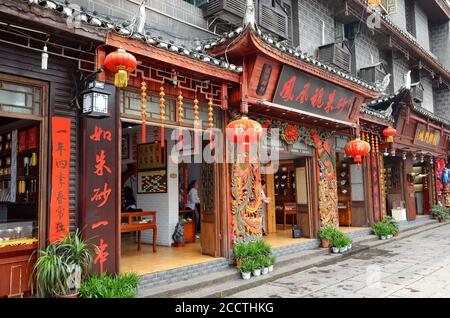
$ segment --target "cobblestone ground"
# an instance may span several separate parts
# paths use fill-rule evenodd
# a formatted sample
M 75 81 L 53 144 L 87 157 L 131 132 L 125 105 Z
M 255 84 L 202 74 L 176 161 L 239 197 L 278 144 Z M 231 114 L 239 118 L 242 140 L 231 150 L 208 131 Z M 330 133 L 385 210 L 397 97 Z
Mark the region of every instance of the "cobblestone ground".
M 337 298 L 364 298 L 431 297 L 450 298 L 450 224 L 411 237 L 374 248 L 344 259 L 333 264 L 319 267 L 315 267 L 255 288 L 238 293 L 231 297 L 256 298 L 285 298 L 294 297 Z

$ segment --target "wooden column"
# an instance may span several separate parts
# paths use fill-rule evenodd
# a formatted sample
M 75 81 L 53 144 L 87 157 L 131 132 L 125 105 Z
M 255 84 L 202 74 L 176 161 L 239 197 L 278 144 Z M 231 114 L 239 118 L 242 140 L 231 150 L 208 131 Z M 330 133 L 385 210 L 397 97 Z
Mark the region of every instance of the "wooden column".
M 267 174 L 266 177 L 266 196 L 271 199 L 271 202 L 266 206 L 267 210 L 266 209 L 267 215 L 266 223 L 267 227 L 267 234 L 276 233 L 276 220 L 275 199 L 275 191 L 274 178 L 274 174 Z
M 410 182 L 407 179 L 407 175 L 408 173 L 412 173 L 413 169 L 413 163 L 412 159 L 409 155 L 406 160 L 403 161 L 403 180 L 405 187 L 404 186 L 407 214 L 407 218 L 410 222 L 416 219 L 416 213 L 415 192 L 414 185 Z

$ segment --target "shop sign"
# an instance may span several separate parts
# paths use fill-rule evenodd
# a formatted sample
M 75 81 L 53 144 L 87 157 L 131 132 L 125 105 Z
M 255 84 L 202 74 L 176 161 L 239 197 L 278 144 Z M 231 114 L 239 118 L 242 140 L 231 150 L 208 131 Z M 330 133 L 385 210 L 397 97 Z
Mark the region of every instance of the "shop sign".
M 116 130 L 116 116 L 113 111 L 110 117 L 99 119 L 88 117 L 84 118 L 83 123 L 83 162 L 84 166 L 83 177 L 83 228 L 85 236 L 88 240 L 97 246 L 94 257 L 93 264 L 93 271 L 101 274 L 105 272 L 112 273 L 116 271 L 116 247 L 117 226 L 116 213 L 117 209 L 118 177 L 117 173 L 118 159 L 118 138 Z M 115 105 L 109 105 L 109 109 L 116 109 Z
M 353 105 L 357 96 L 350 91 L 300 71 L 288 66 L 284 66 L 280 77 L 274 99 L 274 103 L 315 114 L 343 121 L 347 121 Z
M 69 189 L 70 167 L 70 151 L 71 129 L 71 119 L 67 118 L 52 117 L 52 132 L 51 136 L 52 152 L 52 167 L 51 190 L 50 208 L 49 235 L 50 243 L 54 243 L 66 236 L 69 232 Z
M 417 124 L 417 126 L 414 143 L 418 145 L 424 146 L 427 147 L 435 148 L 439 145 L 440 139 L 440 132 L 434 129 L 427 129 L 427 127 L 423 124 Z
M 256 92 L 258 96 L 264 96 L 266 93 L 272 72 L 272 65 L 265 63 L 263 67 L 259 81 Z

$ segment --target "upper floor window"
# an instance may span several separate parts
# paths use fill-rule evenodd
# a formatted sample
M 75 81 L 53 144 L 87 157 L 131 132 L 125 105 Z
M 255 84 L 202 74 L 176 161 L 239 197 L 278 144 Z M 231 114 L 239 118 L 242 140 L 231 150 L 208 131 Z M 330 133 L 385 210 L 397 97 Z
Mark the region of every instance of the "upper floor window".
M 42 87 L 36 87 L 7 81 L 0 78 L 0 111 L 13 113 L 17 113 L 31 115 L 41 115 L 42 97 Z

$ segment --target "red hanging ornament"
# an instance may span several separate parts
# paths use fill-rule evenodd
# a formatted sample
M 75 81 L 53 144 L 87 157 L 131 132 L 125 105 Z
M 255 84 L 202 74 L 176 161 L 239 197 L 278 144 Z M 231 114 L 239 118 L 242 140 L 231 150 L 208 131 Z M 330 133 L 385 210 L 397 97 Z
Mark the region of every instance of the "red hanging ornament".
M 199 145 L 198 134 L 197 130 L 199 126 L 199 113 L 200 115 L 199 108 L 199 102 L 197 98 L 198 97 L 195 97 L 194 102 L 194 149 L 195 153 L 197 153 L 199 149 Z
M 371 147 L 369 143 L 358 138 L 356 139 L 351 141 L 347 143 L 344 149 L 346 154 L 350 156 L 354 157 L 354 162 L 358 164 L 358 170 L 360 170 L 360 165 L 362 162 L 362 157 L 366 156 L 370 153 Z
M 108 71 L 115 74 L 114 85 L 119 88 L 124 88 L 128 86 L 128 78 L 130 73 L 134 72 L 137 66 L 137 61 L 135 57 L 131 54 L 127 52 L 123 49 L 119 49 L 107 55 L 104 61 L 104 65 Z
M 240 119 L 236 120 L 229 123 L 226 129 L 226 135 L 228 140 L 234 144 L 238 144 L 239 150 L 245 154 L 244 156 L 245 162 L 249 162 L 249 158 L 248 154 L 250 150 L 251 143 L 257 143 L 261 137 L 263 132 L 262 127 L 258 122 L 252 120 L 245 116 Z
M 180 89 L 179 95 L 177 99 L 178 105 L 178 114 L 179 134 L 179 145 L 181 151 L 183 148 L 183 130 L 182 128 L 184 115 L 183 102 L 183 97 L 182 92 Z
M 145 81 L 144 80 L 141 84 L 141 103 L 142 127 L 142 143 L 145 144 L 146 142 L 146 120 L 147 112 L 146 114 L 147 100 L 147 86 Z
M 383 134 L 386 138 L 387 136 L 387 142 L 390 143 L 394 142 L 394 135 L 395 137 L 397 133 L 396 129 L 392 128 L 393 127 L 389 127 L 383 130 Z
M 213 140 L 213 136 L 214 120 L 213 106 L 213 102 L 212 98 L 210 98 L 208 104 L 208 120 L 209 122 L 208 126 L 210 131 L 210 142 L 214 141 Z
M 164 96 L 165 98 L 164 86 L 161 86 L 160 89 L 160 102 L 159 100 L 160 111 L 161 131 L 161 147 L 164 148 L 165 146 L 165 134 L 164 130 L 165 114 L 165 101 Z

